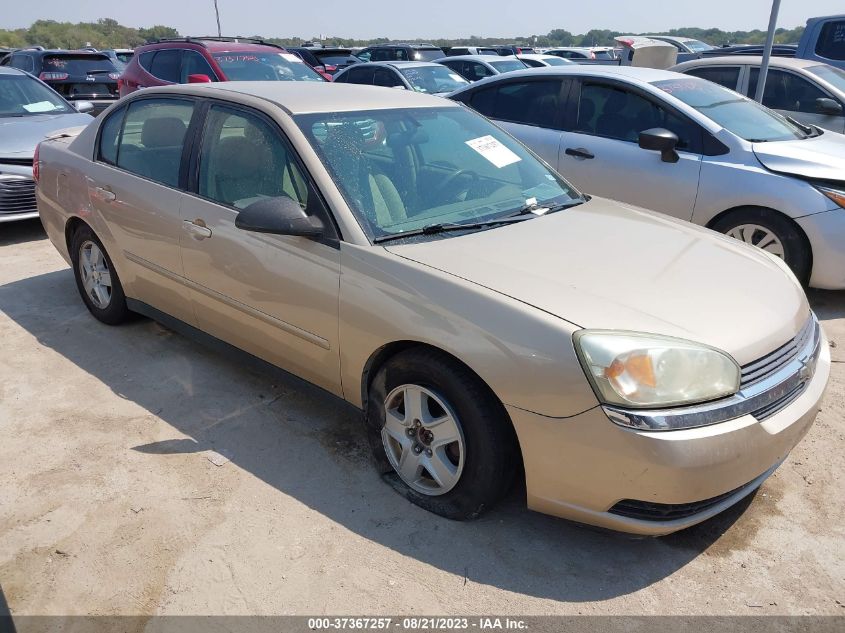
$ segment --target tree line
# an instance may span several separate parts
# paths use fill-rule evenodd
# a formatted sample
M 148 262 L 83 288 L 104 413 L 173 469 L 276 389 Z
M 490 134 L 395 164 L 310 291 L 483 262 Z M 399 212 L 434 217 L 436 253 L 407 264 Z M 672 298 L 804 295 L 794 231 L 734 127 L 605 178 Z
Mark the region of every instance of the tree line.
M 121 25 L 114 19 L 104 18 L 93 22 L 72 23 L 49 20 L 38 20 L 29 27 L 11 30 L 0 29 L 0 47 L 15 48 L 38 45 L 48 48 L 71 49 L 89 45 L 99 48 L 133 48 L 153 39 L 182 37 L 173 27 L 158 25 L 147 28 L 134 28 Z M 614 44 L 614 37 L 631 33 L 600 29 L 595 29 L 583 34 L 574 34 L 564 29 L 554 29 L 545 35 L 526 35 L 507 38 L 495 38 L 474 36 L 452 39 L 437 38 L 429 41 L 441 47 L 468 45 L 484 45 L 517 43 L 545 47 L 568 46 L 610 46 Z M 760 30 L 744 31 L 724 31 L 715 28 L 707 29 L 690 27 L 674 29 L 663 34 L 695 38 L 717 46 L 725 44 L 760 44 L 764 42 L 766 33 Z M 324 45 L 339 46 L 364 46 L 397 40 L 388 38 L 360 39 L 333 37 L 323 41 Z M 777 29 L 775 43 L 798 43 L 805 27 L 798 27 L 793 29 Z M 267 36 L 266 41 L 288 46 L 304 45 L 309 40 L 294 37 L 284 38 Z M 249 37 L 261 38 L 260 34 Z

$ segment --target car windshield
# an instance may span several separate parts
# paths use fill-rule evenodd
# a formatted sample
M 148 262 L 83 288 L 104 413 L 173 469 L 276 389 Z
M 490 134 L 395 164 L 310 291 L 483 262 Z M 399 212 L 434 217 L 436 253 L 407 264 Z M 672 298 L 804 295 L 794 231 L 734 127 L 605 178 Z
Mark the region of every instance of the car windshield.
M 487 61 L 490 65 L 500 73 L 505 73 L 519 70 L 523 70 L 528 66 L 516 58 L 515 60 Z
M 413 60 L 420 61 L 432 61 L 443 58 L 444 54 L 440 48 L 431 48 L 429 49 L 417 49 L 413 51 Z
M 399 68 L 401 73 L 411 84 L 415 91 L 432 94 L 450 92 L 468 84 L 468 81 L 447 67 L 438 65 Z
M 701 41 L 695 40 L 684 41 L 684 45 L 694 52 L 702 52 L 714 49 L 714 47 Z
M 339 53 L 329 54 L 321 54 L 317 53 L 316 56 L 321 64 L 333 65 L 337 66 L 342 65 L 349 65 L 360 62 L 360 60 L 350 54 L 343 54 Z
M 0 117 L 23 116 L 44 114 L 71 113 L 75 111 L 55 92 L 30 76 L 13 74 L 14 75 L 0 74 Z
M 228 51 L 230 52 L 213 53 L 213 56 L 228 79 L 233 81 L 274 80 L 285 81 L 323 81 L 323 78 L 314 71 L 298 57 L 291 53 L 265 53 Z
M 688 105 L 734 134 L 748 141 L 759 142 L 791 140 L 807 138 L 807 134 L 780 115 L 745 97 L 714 83 L 701 78 L 689 77 L 688 78 L 657 81 L 653 85 Z
M 576 203 L 583 200 L 578 192 L 511 137 L 482 117 L 462 108 L 447 107 L 380 110 L 333 113 L 305 114 L 295 117 L 298 124 L 326 166 L 357 219 L 371 239 L 397 235 L 435 224 L 469 224 L 499 219 L 536 204 L 549 206 Z
M 42 72 L 59 73 L 64 73 L 71 76 L 84 76 L 89 75 L 117 73 L 118 69 L 110 58 L 104 55 L 72 55 L 63 54 L 59 55 L 48 55 L 43 58 Z
M 595 59 L 600 60 L 614 60 L 615 58 L 614 54 L 612 50 L 592 50 Z
M 569 66 L 572 64 L 566 60 L 562 58 L 554 56 L 543 56 L 541 61 L 550 66 Z
M 838 90 L 845 94 L 845 70 L 824 64 L 807 67 L 808 72 L 822 80 L 832 85 Z

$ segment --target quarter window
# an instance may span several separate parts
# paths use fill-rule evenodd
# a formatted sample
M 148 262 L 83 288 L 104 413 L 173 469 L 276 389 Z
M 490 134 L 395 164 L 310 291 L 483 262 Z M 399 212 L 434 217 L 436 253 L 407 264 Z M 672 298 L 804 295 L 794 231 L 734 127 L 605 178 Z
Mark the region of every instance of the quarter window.
M 139 99 L 129 104 L 118 148 L 116 160 L 119 167 L 142 177 L 173 187 L 178 187 L 183 144 L 194 109 L 193 103 L 185 100 L 171 99 Z
M 824 58 L 841 61 L 845 60 L 845 20 L 827 22 L 822 28 L 820 34 L 816 47 L 816 54 Z
M 117 164 L 118 145 L 125 111 L 123 108 L 109 115 L 100 129 L 99 154 L 99 159 L 113 165 Z
M 210 109 L 206 123 L 200 159 L 198 190 L 199 195 L 217 202 L 240 209 L 263 198 L 286 196 L 298 202 L 305 211 L 309 205 L 309 188 L 289 149 L 277 131 L 261 118 L 236 110 L 220 106 L 214 106 Z
M 771 109 L 807 113 L 817 113 L 817 99 L 829 97 L 823 91 L 806 80 L 794 74 L 772 69 L 768 72 L 763 98 L 763 105 Z M 749 96 L 753 98 L 756 93 L 760 69 L 753 68 L 749 84 Z
M 665 128 L 675 133 L 679 138 L 678 149 L 691 149 L 699 146 L 701 131 L 696 125 L 669 112 L 655 103 L 641 96 L 623 89 L 601 84 L 587 84 L 582 87 L 578 110 L 575 132 L 610 138 L 630 142 L 638 142 L 640 132 L 654 128 Z
M 164 49 L 158 51 L 152 61 L 150 72 L 156 77 L 164 81 L 175 83 L 179 83 L 180 73 L 180 69 L 181 51 L 177 49 Z
M 24 55 L 12 55 L 11 58 L 10 65 L 12 66 L 31 73 L 34 71 L 34 63 L 31 57 Z
M 731 90 L 737 90 L 740 71 L 740 67 L 736 66 L 724 67 L 717 67 L 695 68 L 686 71 L 686 74 L 698 77 L 718 84 Z

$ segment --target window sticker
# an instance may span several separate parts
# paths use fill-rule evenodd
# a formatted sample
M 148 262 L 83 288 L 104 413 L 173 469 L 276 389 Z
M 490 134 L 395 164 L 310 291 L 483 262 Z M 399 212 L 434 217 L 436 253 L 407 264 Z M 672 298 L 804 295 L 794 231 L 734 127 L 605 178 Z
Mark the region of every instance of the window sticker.
M 52 103 L 48 101 L 42 101 L 38 102 L 29 104 L 24 104 L 23 107 L 26 111 L 32 113 L 49 112 L 57 109 L 57 106 Z
M 521 158 L 505 146 L 491 135 L 487 135 L 479 138 L 470 140 L 465 142 L 467 145 L 497 167 L 501 168 L 512 164 L 521 161 Z

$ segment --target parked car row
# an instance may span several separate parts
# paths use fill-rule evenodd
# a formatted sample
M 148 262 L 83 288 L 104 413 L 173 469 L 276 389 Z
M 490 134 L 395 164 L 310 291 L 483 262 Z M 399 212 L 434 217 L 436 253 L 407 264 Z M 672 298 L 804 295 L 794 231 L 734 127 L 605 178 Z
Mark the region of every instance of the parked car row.
M 798 281 L 778 254 L 808 264 L 795 240 L 797 226 L 826 232 L 812 247 L 843 241 L 842 142 L 800 128 L 740 95 L 702 79 L 654 70 L 575 65 L 499 74 L 458 91 L 454 101 L 406 90 L 331 83 L 266 81 L 153 87 L 130 94 L 89 125 L 40 143 L 35 160 L 38 208 L 49 238 L 71 267 L 82 301 L 94 317 L 113 326 L 140 312 L 184 331 L 201 332 L 292 372 L 359 408 L 378 468 L 409 501 L 447 518 L 472 519 L 501 499 L 515 477 L 524 477 L 528 507 L 556 516 L 638 534 L 665 534 L 704 521 L 754 492 L 775 470 L 812 425 L 830 372 L 830 349 Z M 677 219 L 709 217 L 722 192 L 744 206 L 742 195 L 799 200 L 806 215 L 773 220 L 773 212 L 748 207 L 734 227 L 741 237 L 785 225 L 780 252 L 759 249 Z M 813 251 L 812 275 L 823 283 L 841 282 L 844 265 L 829 271 L 831 253 Z M 437 66 L 393 61 L 351 66 L 336 78 L 359 69 L 430 72 Z M 675 218 L 600 197 L 605 192 L 623 201 L 636 194 Z M 474 110 L 498 119 L 546 161 Z

